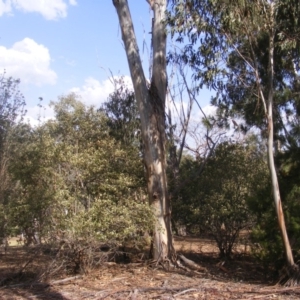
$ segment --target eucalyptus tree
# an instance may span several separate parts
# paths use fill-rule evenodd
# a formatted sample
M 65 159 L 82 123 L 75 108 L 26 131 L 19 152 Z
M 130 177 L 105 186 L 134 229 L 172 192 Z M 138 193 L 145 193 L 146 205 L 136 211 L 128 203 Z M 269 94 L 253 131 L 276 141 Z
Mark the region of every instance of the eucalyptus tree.
M 299 2 L 292 0 L 221 1 L 200 0 L 196 1 L 173 1 L 173 15 L 168 16 L 171 28 L 178 41 L 184 41 L 186 34 L 190 42 L 179 57 L 194 69 L 194 79 L 198 80 L 200 87 L 206 85 L 217 90 L 217 95 L 213 101 L 223 112 L 225 117 L 236 115 L 242 116 L 246 121 L 246 126 L 253 125 L 261 128 L 268 142 L 268 158 L 273 194 L 279 226 L 285 250 L 289 276 L 298 280 L 299 267 L 295 264 L 285 224 L 277 175 L 274 160 L 274 136 L 285 136 L 285 141 L 289 141 L 290 137 L 282 115 L 284 111 L 297 116 L 298 99 L 299 57 L 298 53 L 300 36 L 299 15 Z M 287 283 L 293 284 L 293 279 Z
M 130 12 L 127 0 L 113 0 L 119 19 L 122 35 L 133 84 L 141 121 L 141 134 L 144 146 L 144 163 L 146 168 L 149 202 L 153 210 L 156 220 L 153 239 L 153 256 L 157 261 L 173 260 L 175 253 L 173 245 L 171 227 L 171 218 L 170 199 L 168 195 L 168 189 L 166 171 L 166 150 L 165 121 L 165 106 L 167 87 L 166 58 L 166 27 L 164 22 L 167 0 L 148 1 L 150 7 L 153 12 L 152 35 L 152 76 L 150 86 L 147 84 L 140 57 Z

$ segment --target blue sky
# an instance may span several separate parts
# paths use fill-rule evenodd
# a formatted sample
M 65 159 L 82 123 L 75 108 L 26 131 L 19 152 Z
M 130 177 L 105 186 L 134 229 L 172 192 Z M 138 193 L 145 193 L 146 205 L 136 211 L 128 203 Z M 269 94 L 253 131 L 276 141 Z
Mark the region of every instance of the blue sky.
M 0 0 L 0 27 L 2 28 L 0 36 L 0 72 L 6 69 L 7 74 L 21 79 L 21 90 L 25 96 L 27 105 L 28 117 L 33 123 L 39 114 L 38 101 L 39 96 L 43 98 L 42 105 L 47 109 L 41 114 L 47 118 L 53 114 L 47 106 L 51 100 L 55 100 L 62 95 L 74 91 L 81 95 L 85 103 L 98 106 L 105 100 L 112 89 L 109 79 L 109 69 L 115 75 L 129 75 L 127 60 L 123 46 L 116 12 L 111 0 Z M 151 15 L 148 4 L 145 0 L 128 0 L 130 7 L 141 55 L 145 65 L 145 75 L 148 76 L 147 66 L 148 58 L 148 53 L 143 46 L 145 41 L 149 48 Z M 204 104 L 209 102 L 208 94 L 204 100 Z

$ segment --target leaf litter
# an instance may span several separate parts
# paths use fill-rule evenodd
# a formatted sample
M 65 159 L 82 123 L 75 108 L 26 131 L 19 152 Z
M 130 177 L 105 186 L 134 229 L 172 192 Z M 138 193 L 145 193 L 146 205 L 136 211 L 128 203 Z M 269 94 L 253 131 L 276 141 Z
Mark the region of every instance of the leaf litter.
M 249 260 L 236 249 L 236 256 L 232 261 L 223 263 L 218 257 L 216 248 L 211 241 L 203 239 L 178 238 L 176 242 L 177 251 L 188 257 L 204 267 L 202 272 L 178 270 L 166 270 L 159 266 L 154 266 L 146 261 L 134 261 L 124 264 L 112 262 L 105 263 L 97 269 L 92 270 L 86 274 L 67 276 L 63 274 L 58 278 L 52 278 L 43 283 L 34 279 L 34 275 L 29 275 L 37 273 L 47 261 L 47 257 L 39 257 L 31 267 L 30 271 L 20 278 L 11 276 L 12 280 L 6 283 L 1 281 L 8 278 L 9 274 L 15 274 L 22 260 L 25 250 L 21 247 L 10 247 L 7 254 L 0 257 L 0 281 L 2 285 L 0 289 L 0 299 L 8 300 L 31 299 L 53 299 L 72 300 L 89 299 L 93 300 L 104 299 L 129 299 L 133 300 L 146 299 L 203 299 L 212 300 L 235 299 L 282 299 L 286 300 L 300 299 L 300 287 L 294 287 L 288 288 L 275 285 L 267 278 L 260 266 Z

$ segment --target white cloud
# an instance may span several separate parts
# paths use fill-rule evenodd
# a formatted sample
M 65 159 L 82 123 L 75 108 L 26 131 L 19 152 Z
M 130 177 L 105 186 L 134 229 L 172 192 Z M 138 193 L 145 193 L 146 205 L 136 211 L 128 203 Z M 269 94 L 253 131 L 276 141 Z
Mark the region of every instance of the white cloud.
M 66 4 L 65 0 L 5 0 L 0 0 L 0 16 L 6 13 L 11 13 L 14 8 L 20 10 L 24 12 L 33 12 L 40 13 L 45 19 L 50 20 L 54 20 L 59 18 L 63 18 L 67 16 L 67 12 L 68 4 Z M 76 0 L 68 0 L 69 5 L 77 5 Z
M 4 1 L 0 0 L 0 16 L 1 16 L 6 13 L 10 13 L 11 11 L 11 4 L 10 0 Z
M 47 121 L 51 119 L 54 119 L 54 112 L 53 108 L 48 105 L 43 105 L 43 103 L 41 103 L 41 106 L 37 105 L 31 107 L 27 107 L 27 113 L 24 119 L 33 126 L 36 126 Z
M 114 89 L 114 87 L 110 79 L 105 80 L 101 82 L 96 79 L 92 77 L 88 77 L 85 81 L 82 87 L 75 87 L 70 90 L 70 92 L 73 92 L 81 96 L 83 102 L 88 105 L 93 105 L 98 106 L 102 103 L 106 101 L 110 93 L 112 93 Z M 131 82 L 131 78 L 127 76 L 126 75 L 124 79 L 125 83 L 129 86 L 132 86 Z
M 77 1 L 75 0 L 69 0 L 69 4 L 75 6 L 77 5 Z
M 73 92 L 82 98 L 80 100 L 86 105 L 93 105 L 99 107 L 103 102 L 107 100 L 109 94 L 113 92 L 114 87 L 110 79 L 105 80 L 101 82 L 97 80 L 92 77 L 88 77 L 85 81 L 82 87 L 74 87 L 67 92 Z M 53 107 L 50 107 L 49 104 L 45 104 L 41 101 L 41 105 L 27 106 L 27 113 L 25 117 L 25 121 L 28 121 L 31 125 L 36 126 L 49 120 L 54 118 L 54 112 Z M 132 87 L 131 78 L 128 76 L 124 76 L 124 82 L 129 88 Z M 115 77 L 113 78 L 117 79 L 120 77 Z
M 8 74 L 16 78 L 20 78 L 22 83 L 29 84 L 33 84 L 39 86 L 46 84 L 55 84 L 57 77 L 56 73 L 50 68 L 50 56 L 49 51 L 44 45 L 38 44 L 33 40 L 29 38 L 24 38 L 23 40 L 15 43 L 11 48 L 7 48 L 3 46 L 0 46 L 0 57 L 2 57 L 0 67 L 2 72 L 5 68 Z
M 203 111 L 207 117 L 211 116 L 215 116 L 216 115 L 217 107 L 215 106 L 210 105 L 206 105 L 206 106 L 202 108 Z

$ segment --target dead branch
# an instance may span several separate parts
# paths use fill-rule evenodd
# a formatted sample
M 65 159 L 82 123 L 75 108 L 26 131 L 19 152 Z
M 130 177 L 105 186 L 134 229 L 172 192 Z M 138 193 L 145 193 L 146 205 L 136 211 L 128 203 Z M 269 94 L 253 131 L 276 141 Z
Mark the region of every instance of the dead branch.
M 180 254 L 182 255 L 178 255 L 178 256 L 187 267 L 193 270 L 205 272 L 206 270 L 207 272 L 206 268 L 203 267 L 197 264 L 191 260 L 187 259 L 184 255 Z

